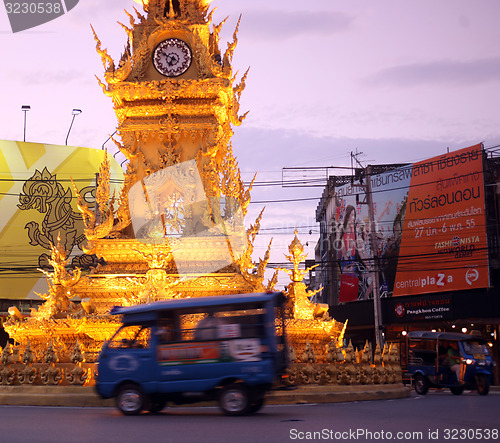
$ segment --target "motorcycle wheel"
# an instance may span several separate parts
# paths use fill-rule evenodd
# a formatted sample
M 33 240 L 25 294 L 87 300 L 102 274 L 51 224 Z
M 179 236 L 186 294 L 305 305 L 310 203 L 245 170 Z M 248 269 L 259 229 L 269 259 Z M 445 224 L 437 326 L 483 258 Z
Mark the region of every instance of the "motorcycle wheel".
M 479 395 L 487 395 L 489 392 L 490 386 L 489 381 L 487 376 L 483 374 L 484 375 L 478 375 L 477 378 L 477 388 Z
M 429 383 L 427 379 L 422 375 L 420 374 L 415 377 L 414 382 L 414 386 L 415 392 L 419 395 L 425 395 L 428 391 L 429 387 Z

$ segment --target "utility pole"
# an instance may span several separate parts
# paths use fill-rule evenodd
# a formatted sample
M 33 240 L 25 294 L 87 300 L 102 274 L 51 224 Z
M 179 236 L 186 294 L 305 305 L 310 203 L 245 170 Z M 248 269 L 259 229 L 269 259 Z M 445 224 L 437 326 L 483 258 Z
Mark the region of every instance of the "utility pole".
M 361 204 L 366 204 L 368 207 L 370 248 L 372 252 L 372 264 L 371 268 L 373 285 L 373 298 L 374 320 L 374 324 L 376 344 L 383 350 L 384 340 L 382 328 L 382 318 L 380 297 L 379 264 L 378 257 L 376 254 L 378 247 L 373 199 L 371 181 L 372 168 L 369 164 L 366 168 L 362 166 L 357 157 L 363 153 L 356 150 L 356 153 L 351 152 L 351 165 L 354 174 L 354 169 L 352 164 L 352 160 L 355 160 L 358 165 L 365 170 L 365 177 L 366 183 L 363 187 L 366 194 L 366 200 Z
M 370 244 L 372 252 L 373 262 L 372 266 L 373 278 L 373 291 L 374 313 L 374 322 L 376 343 L 382 350 L 384 345 L 384 339 L 382 331 L 382 318 L 380 297 L 379 268 L 378 256 L 376 255 L 377 249 L 377 236 L 375 228 L 375 218 L 373 200 L 371 182 L 371 177 L 372 169 L 370 165 L 366 169 L 366 192 L 370 225 Z

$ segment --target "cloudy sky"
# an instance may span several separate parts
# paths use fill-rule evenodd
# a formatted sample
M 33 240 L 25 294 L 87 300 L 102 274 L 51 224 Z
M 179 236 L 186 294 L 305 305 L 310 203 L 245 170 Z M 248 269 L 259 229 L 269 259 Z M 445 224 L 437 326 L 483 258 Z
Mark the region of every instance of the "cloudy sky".
M 497 22 L 500 15 L 500 2 L 496 0 L 375 0 L 340 1 L 336 0 L 213 0 L 216 23 L 229 16 L 222 35 L 222 45 L 231 38 L 238 16 L 242 14 L 238 45 L 232 65 L 242 73 L 251 67 L 240 109 L 251 111 L 243 125 L 236 129 L 233 144 L 244 178 L 248 180 L 257 172 L 260 184 L 275 185 L 255 187 L 250 220 L 266 205 L 261 238 L 255 255 L 262 255 L 270 234 L 274 236 L 273 261 L 282 263 L 284 248 L 291 241 L 295 225 L 312 258 L 318 230 L 314 213 L 323 188 L 281 188 L 282 167 L 349 166 L 351 150 L 364 153 L 358 157 L 362 163 L 413 162 L 481 142 L 487 147 L 500 145 L 500 28 Z M 119 58 L 126 42 L 125 33 L 115 21 L 129 21 L 123 11 L 138 5 L 131 0 L 81 0 L 74 9 L 56 20 L 24 32 L 12 34 L 4 7 L 0 5 L 1 71 L 0 139 L 23 140 L 23 104 L 32 106 L 27 118 L 27 141 L 64 144 L 74 107 L 84 112 L 76 118 L 69 140 L 72 145 L 100 148 L 115 128 L 116 122 L 110 99 L 104 96 L 93 75 L 102 76 L 102 63 L 96 53 L 90 23 L 114 58 Z M 326 170 L 317 170 L 315 176 L 326 176 Z M 329 168 L 331 174 L 340 172 Z

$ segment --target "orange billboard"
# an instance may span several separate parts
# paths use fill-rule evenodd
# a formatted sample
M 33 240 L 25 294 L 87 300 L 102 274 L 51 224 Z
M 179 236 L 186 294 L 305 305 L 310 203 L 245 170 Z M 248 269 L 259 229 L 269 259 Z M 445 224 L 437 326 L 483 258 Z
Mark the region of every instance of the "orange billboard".
M 478 144 L 420 162 L 393 169 L 371 176 L 373 218 L 369 215 L 368 207 L 359 196 L 366 192 L 366 187 L 355 183 L 346 184 L 336 189 L 334 214 L 336 263 L 340 271 L 339 299 L 341 303 L 374 298 L 374 275 L 378 270 L 380 296 L 385 297 L 425 294 L 488 287 L 489 283 L 482 145 Z M 369 238 L 373 222 L 376 239 L 374 249 Z M 374 265 L 374 256 L 378 261 L 377 270 Z
M 410 295 L 460 290 L 485 287 L 489 286 L 483 166 L 483 155 L 482 144 L 470 147 L 417 163 L 413 164 L 407 200 L 396 274 L 394 283 L 393 296 Z

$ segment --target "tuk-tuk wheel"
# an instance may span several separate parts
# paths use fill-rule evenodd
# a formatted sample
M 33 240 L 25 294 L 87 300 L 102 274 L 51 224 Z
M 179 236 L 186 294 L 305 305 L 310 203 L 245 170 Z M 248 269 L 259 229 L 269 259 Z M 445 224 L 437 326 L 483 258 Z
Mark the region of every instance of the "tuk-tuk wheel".
M 479 395 L 487 395 L 489 392 L 490 386 L 488 378 L 486 375 L 478 375 L 477 378 L 477 388 Z
M 224 386 L 222 389 L 219 396 L 219 404 L 224 414 L 232 416 L 244 415 L 249 411 L 250 405 L 250 398 L 247 388 L 241 383 L 235 383 Z
M 423 375 L 419 374 L 415 376 L 414 382 L 414 386 L 415 392 L 419 395 L 424 395 L 428 392 L 429 386 L 428 380 L 423 376 Z
M 145 398 L 141 390 L 137 385 L 133 384 L 126 384 L 120 388 L 117 394 L 116 399 L 116 405 L 122 414 L 127 415 L 137 415 L 143 410 Z
M 464 387 L 462 386 L 457 386 L 453 387 L 450 387 L 450 390 L 453 395 L 461 395 L 464 391 Z

